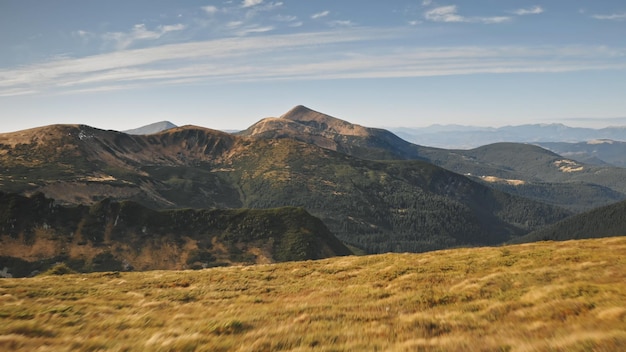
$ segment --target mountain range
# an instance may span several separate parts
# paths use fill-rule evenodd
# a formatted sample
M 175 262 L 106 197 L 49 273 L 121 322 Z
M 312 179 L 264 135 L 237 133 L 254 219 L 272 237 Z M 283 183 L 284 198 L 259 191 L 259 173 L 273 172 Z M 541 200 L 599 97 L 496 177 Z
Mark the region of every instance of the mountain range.
M 515 126 L 506 126 L 497 128 L 454 125 L 436 125 L 418 128 L 391 128 L 390 130 L 408 141 L 422 145 L 452 149 L 469 149 L 500 142 L 531 143 L 557 142 L 574 143 L 603 139 L 618 141 L 626 141 L 626 126 L 609 127 L 598 129 L 566 126 L 562 124 L 528 124 Z
M 572 127 L 561 124 L 535 124 L 527 125 L 509 126 L 498 128 L 452 125 L 434 125 L 422 128 L 392 128 L 388 130 L 407 141 L 418 144 L 437 148 L 458 149 L 471 149 L 491 144 L 506 142 L 533 144 L 574 160 L 583 163 L 595 165 L 609 165 L 621 167 L 626 167 L 626 127 L 608 127 L 599 129 Z M 168 121 L 161 121 L 134 129 L 122 131 L 128 134 L 144 135 L 157 133 L 177 126 Z M 281 120 L 265 119 L 264 124 L 271 124 Z M 238 134 L 241 131 L 229 130 L 223 132 Z M 318 117 L 325 115 L 318 113 Z
M 281 117 L 263 119 L 243 131 L 233 134 L 195 126 L 174 127 L 150 134 L 133 134 L 102 130 L 83 125 L 54 125 L 0 135 L 0 191 L 35 197 L 39 193 L 55 200 L 54 204 L 65 207 L 101 207 L 105 204 L 135 204 L 153 209 L 148 217 L 169 217 L 155 211 L 173 211 L 184 208 L 201 209 L 272 209 L 295 206 L 320 219 L 325 227 L 344 243 L 367 253 L 398 251 L 416 252 L 461 246 L 495 245 L 516 239 L 564 219 L 572 214 L 626 199 L 626 169 L 580 163 L 536 146 L 513 143 L 501 143 L 468 150 L 449 150 L 412 144 L 386 130 L 361 126 L 297 105 Z M 9 215 L 4 221 L 7 225 L 18 220 Z
M 623 170 L 612 168 L 626 163 L 625 143 L 605 140 L 580 143 L 538 143 L 542 147 L 555 152 L 551 154 L 544 149 L 513 143 L 496 143 L 471 150 L 445 150 L 411 144 L 386 130 L 363 127 L 314 111 L 303 106 L 298 106 L 279 118 L 264 119 L 238 134 L 266 138 L 291 138 L 365 159 L 408 159 L 423 160 L 471 177 L 503 191 L 577 211 L 583 211 L 625 199 L 626 188 L 621 180 L 626 175 Z M 625 129 L 619 127 L 596 130 L 570 127 L 558 124 L 512 126 L 488 131 L 505 132 L 500 139 L 519 139 L 574 140 L 596 135 L 626 138 Z M 454 132 L 479 129 L 465 126 L 433 126 L 432 131 Z M 447 140 L 458 140 L 456 136 Z
M 406 141 L 386 130 L 359 126 L 309 109 L 303 106 L 297 106 L 279 118 L 270 118 L 264 119 L 238 134 L 267 139 L 293 139 L 363 159 L 374 160 L 421 160 L 469 177 L 490 187 L 539 201 L 567 208 L 573 211 L 583 211 L 624 199 L 626 198 L 626 185 L 622 180 L 626 178 L 626 170 L 608 165 L 593 165 L 583 164 L 535 146 L 517 143 L 497 143 L 469 150 L 451 150 L 421 146 Z

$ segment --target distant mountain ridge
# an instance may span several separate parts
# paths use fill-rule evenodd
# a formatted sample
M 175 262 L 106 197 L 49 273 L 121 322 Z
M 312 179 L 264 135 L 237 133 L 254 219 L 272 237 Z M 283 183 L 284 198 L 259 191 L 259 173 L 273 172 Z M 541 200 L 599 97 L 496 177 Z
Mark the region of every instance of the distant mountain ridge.
M 598 165 L 604 165 L 609 164 L 621 167 L 626 168 L 626 142 L 618 141 L 607 139 L 596 139 L 577 143 L 555 142 L 548 142 L 536 143 L 542 147 L 564 156 L 581 162 Z
M 506 126 L 498 128 L 452 125 L 453 126 L 440 125 L 418 128 L 391 128 L 389 129 L 408 141 L 422 145 L 450 149 L 469 149 L 500 142 L 530 143 L 561 142 L 574 143 L 600 139 L 606 139 L 618 141 L 626 141 L 626 126 L 610 127 L 598 129 L 575 127 L 571 127 L 561 124 L 528 124 L 515 126 Z
M 179 127 L 168 121 L 162 121 L 143 126 L 133 129 L 122 131 L 124 133 L 134 135 L 144 135 L 153 134 L 177 127 Z

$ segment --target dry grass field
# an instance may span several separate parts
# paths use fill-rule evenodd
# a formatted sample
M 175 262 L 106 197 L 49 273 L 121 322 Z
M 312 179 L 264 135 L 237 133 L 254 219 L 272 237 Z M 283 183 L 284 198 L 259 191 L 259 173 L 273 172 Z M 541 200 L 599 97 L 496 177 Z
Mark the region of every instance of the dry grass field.
M 626 351 L 626 237 L 560 242 L 546 242 L 505 247 L 458 249 L 419 254 L 392 254 L 335 258 L 326 260 L 265 265 L 206 269 L 201 271 L 166 271 L 55 275 L 23 279 L 0 279 L 0 350 L 9 351 L 426 351 Z

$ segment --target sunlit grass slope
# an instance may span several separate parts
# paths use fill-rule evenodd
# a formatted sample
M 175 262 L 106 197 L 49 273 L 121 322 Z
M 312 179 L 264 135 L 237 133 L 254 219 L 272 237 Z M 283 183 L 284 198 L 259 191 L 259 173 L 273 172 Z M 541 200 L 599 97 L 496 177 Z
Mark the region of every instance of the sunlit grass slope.
M 601 239 L 527 244 L 507 247 L 447 250 L 422 254 L 390 254 L 255 266 L 216 268 L 199 271 L 158 271 L 138 273 L 106 273 L 39 277 L 24 279 L 0 279 L 0 350 L 79 351 L 153 351 L 367 351 L 380 350 L 403 351 L 430 350 L 461 351 L 626 351 L 626 236 Z

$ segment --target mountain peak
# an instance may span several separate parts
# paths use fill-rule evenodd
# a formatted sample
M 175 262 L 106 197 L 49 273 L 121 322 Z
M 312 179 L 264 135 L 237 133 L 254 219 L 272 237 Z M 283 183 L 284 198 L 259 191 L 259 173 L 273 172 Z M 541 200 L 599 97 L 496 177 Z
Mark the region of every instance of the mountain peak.
M 335 133 L 343 135 L 353 135 L 364 136 L 369 134 L 368 129 L 362 126 L 345 121 L 316 111 L 302 105 L 297 105 L 286 113 L 281 116 L 281 119 L 293 121 L 317 129 L 321 131 Z
M 297 105 L 284 114 L 279 117 L 285 119 L 296 121 L 307 121 L 318 118 L 327 117 L 331 116 L 326 115 L 302 105 Z

